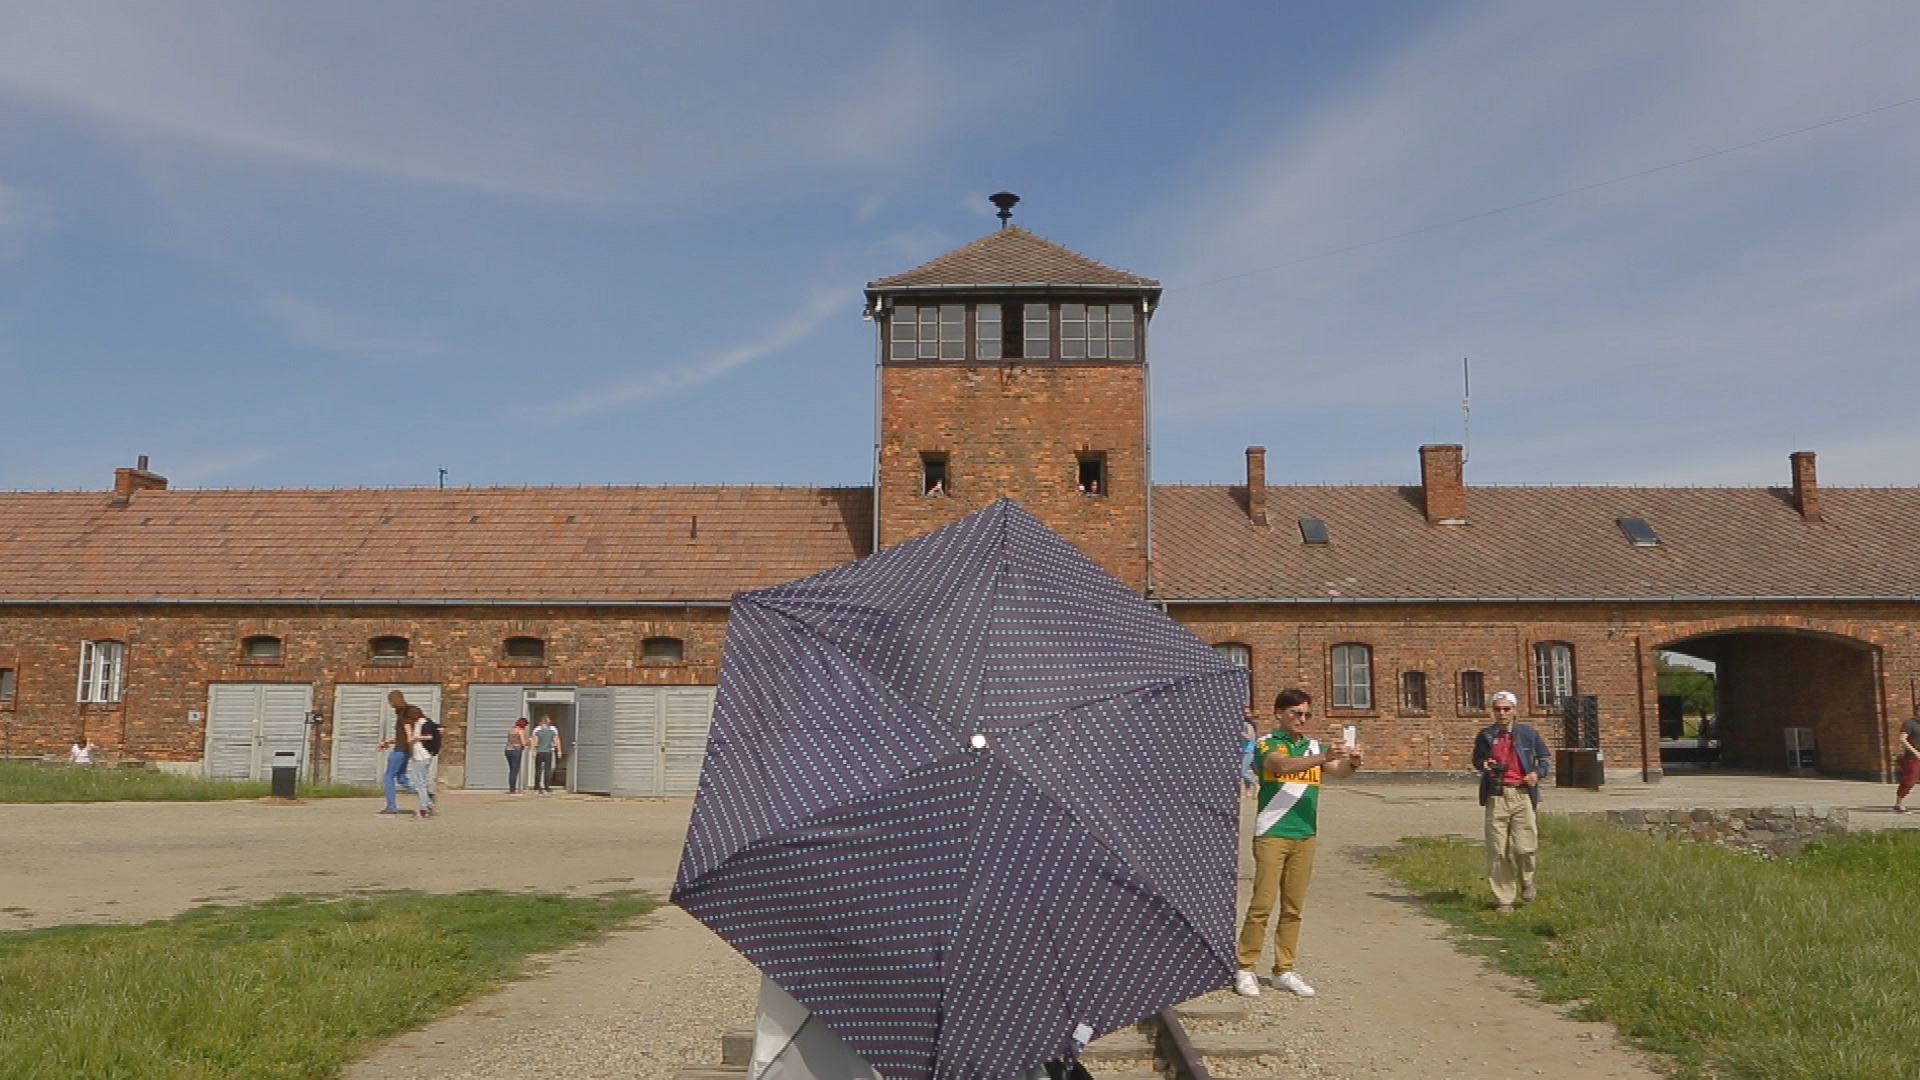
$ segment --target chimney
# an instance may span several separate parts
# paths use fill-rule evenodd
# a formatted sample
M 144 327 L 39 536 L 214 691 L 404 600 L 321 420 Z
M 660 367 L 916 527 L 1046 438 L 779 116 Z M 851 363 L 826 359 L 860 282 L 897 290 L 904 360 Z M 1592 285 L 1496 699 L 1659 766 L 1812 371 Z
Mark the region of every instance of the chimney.
M 145 490 L 167 490 L 168 484 L 166 477 L 148 471 L 148 456 L 141 455 L 135 468 L 120 468 L 115 470 L 114 495 L 123 498 L 129 497 L 135 492 Z
M 1823 521 L 1823 516 L 1816 476 L 1815 453 L 1810 450 L 1791 453 L 1793 502 L 1805 521 Z
M 1423 445 L 1420 449 L 1422 482 L 1426 519 L 1432 525 L 1458 525 L 1467 523 L 1466 493 L 1464 486 L 1462 446 L 1455 444 Z
M 1265 462 L 1265 448 L 1258 446 L 1253 446 L 1246 449 L 1247 467 L 1247 504 L 1249 518 L 1254 525 L 1268 525 L 1266 503 Z

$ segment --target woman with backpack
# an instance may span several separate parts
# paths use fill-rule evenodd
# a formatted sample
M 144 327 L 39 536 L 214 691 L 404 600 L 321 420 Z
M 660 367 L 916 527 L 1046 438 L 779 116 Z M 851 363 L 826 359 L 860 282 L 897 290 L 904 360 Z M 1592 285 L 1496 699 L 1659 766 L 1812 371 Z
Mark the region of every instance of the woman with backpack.
M 509 730 L 506 741 L 505 753 L 508 767 L 508 795 L 521 795 L 519 784 L 525 752 L 529 744 L 529 719 L 523 715 L 517 719 L 513 727 Z

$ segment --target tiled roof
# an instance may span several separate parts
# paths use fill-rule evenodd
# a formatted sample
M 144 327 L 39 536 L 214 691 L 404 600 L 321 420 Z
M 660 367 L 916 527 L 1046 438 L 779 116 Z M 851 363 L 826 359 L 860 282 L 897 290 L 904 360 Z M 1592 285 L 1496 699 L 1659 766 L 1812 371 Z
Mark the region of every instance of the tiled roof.
M 734 591 L 772 586 L 864 555 L 871 540 L 871 491 L 867 488 L 685 487 L 611 487 L 607 488 L 533 488 L 142 491 L 118 506 L 110 493 L 0 493 L 0 602 L 141 600 L 174 601 L 666 602 L 727 600 Z
M 868 289 L 880 290 L 926 286 L 1007 285 L 1092 285 L 1158 289 L 1159 281 L 1111 268 L 1014 225 L 998 230 L 904 273 L 869 282 Z
M 1243 486 L 1158 486 L 1154 495 L 1154 595 L 1167 600 L 1236 599 L 1334 600 L 1547 598 L 1870 597 L 1920 598 L 1920 488 L 1822 488 L 1823 522 L 1803 521 L 1783 489 L 1550 487 L 1469 488 L 1467 526 L 1428 526 L 1417 486 L 1268 487 L 1268 527 L 1253 526 L 1245 513 Z M 1615 522 L 1622 517 L 1644 517 L 1662 541 L 1658 547 L 1633 547 Z M 1330 545 L 1303 545 L 1297 519 L 1315 517 L 1327 523 Z

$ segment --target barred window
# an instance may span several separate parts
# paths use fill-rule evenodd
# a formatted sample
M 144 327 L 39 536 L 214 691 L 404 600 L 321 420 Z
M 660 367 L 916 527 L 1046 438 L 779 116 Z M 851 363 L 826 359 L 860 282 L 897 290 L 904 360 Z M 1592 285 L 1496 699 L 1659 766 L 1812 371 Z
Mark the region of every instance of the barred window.
M 1371 649 L 1366 644 L 1349 644 L 1333 645 L 1331 652 L 1333 675 L 1333 708 L 1371 709 L 1373 705 L 1371 682 Z
M 1405 671 L 1401 677 L 1401 704 L 1403 712 L 1411 714 L 1424 714 L 1428 712 L 1427 675 L 1421 671 Z
M 1467 670 L 1460 673 L 1459 711 L 1479 713 L 1487 711 L 1487 697 L 1484 672 L 1476 670 Z
M 77 694 L 80 703 L 118 703 L 122 697 L 126 645 L 116 641 L 86 641 L 82 643 Z
M 515 636 L 504 640 L 504 654 L 508 659 L 523 660 L 540 660 L 545 658 L 546 644 L 542 638 L 530 636 Z
M 1541 642 L 1534 645 L 1536 703 L 1543 707 L 1556 709 L 1565 697 L 1571 696 L 1574 691 L 1573 647 L 1565 642 Z
M 244 639 L 242 643 L 243 654 L 247 659 L 262 660 L 277 660 L 283 658 L 284 644 L 281 638 L 270 635 L 254 635 Z
M 369 651 L 372 658 L 378 660 L 394 660 L 407 658 L 410 654 L 410 640 L 404 636 L 389 635 L 372 638 L 369 642 Z
M 642 644 L 642 658 L 649 660 L 675 661 L 684 659 L 684 643 L 680 638 L 661 636 L 646 638 Z

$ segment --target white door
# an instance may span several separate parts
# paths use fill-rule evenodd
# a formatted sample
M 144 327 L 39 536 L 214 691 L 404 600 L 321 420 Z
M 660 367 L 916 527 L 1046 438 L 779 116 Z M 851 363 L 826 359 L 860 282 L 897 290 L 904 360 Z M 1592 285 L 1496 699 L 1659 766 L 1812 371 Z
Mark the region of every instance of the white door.
M 661 748 L 663 794 L 670 797 L 689 797 L 696 794 L 711 727 L 716 687 L 664 687 L 665 736 Z
M 529 715 L 526 705 L 527 686 L 471 684 L 468 688 L 468 714 L 464 787 L 469 789 L 504 790 L 508 788 L 505 749 L 507 735 L 517 718 Z M 523 775 L 531 769 L 531 753 L 523 755 Z
M 387 701 L 390 691 L 399 690 L 404 694 L 408 703 L 418 706 L 429 716 L 442 722 L 440 686 L 425 684 L 341 684 L 336 687 L 333 723 L 332 758 L 332 781 L 343 784 L 374 785 L 380 783 L 387 753 L 378 748 L 379 742 L 391 736 L 395 714 Z
M 614 711 L 612 690 L 608 688 L 576 690 L 576 724 L 573 744 L 565 748 L 571 759 L 568 774 L 570 791 L 611 795 L 613 785 Z
M 612 794 L 623 796 L 658 796 L 661 792 L 658 747 L 662 736 L 661 697 L 657 687 L 622 686 L 614 688 L 613 765 L 614 769 Z
M 715 688 L 710 686 L 626 686 L 614 688 L 612 794 L 630 796 L 690 796 L 696 793 L 710 728 Z
M 209 778 L 248 780 L 268 779 L 280 752 L 292 753 L 291 763 L 299 767 L 305 764 L 308 734 L 307 719 L 312 705 L 312 686 L 304 684 L 246 683 L 212 683 L 209 688 L 204 769 Z

